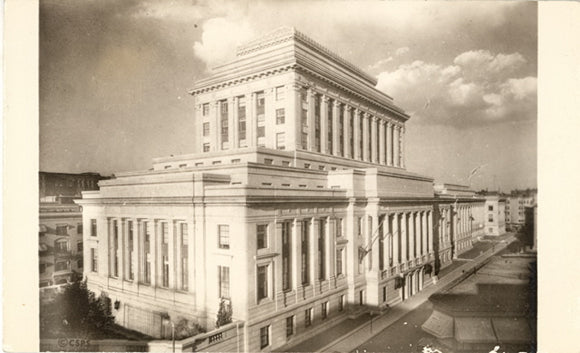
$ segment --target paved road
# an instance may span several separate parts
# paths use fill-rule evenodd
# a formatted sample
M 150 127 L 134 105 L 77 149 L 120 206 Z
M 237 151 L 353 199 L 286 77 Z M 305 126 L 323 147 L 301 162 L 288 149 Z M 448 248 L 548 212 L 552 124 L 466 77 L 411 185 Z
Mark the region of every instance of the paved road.
M 394 352 L 399 353 L 416 352 L 420 352 L 417 347 L 419 340 L 423 338 L 435 338 L 421 329 L 421 325 L 428 319 L 433 310 L 431 302 L 426 302 L 411 312 L 395 322 L 390 326 L 382 331 L 351 352 L 365 353 L 363 352 Z

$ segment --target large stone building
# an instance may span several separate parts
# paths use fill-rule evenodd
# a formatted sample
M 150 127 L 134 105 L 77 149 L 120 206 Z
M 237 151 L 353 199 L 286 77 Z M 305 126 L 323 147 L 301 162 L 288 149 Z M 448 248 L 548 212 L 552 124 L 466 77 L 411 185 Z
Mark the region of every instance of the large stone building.
M 155 158 L 152 170 L 116 174 L 116 178 L 100 182 L 100 191 L 86 192 L 78 203 L 83 206 L 85 272 L 90 289 L 107 293 L 116 304 L 114 313 L 119 324 L 160 338 L 167 332 L 166 317 L 173 321 L 183 318 L 213 329 L 221 299 L 231 306 L 234 320 L 244 321 L 243 351 L 273 350 L 301 341 L 364 307 L 382 308 L 403 301 L 429 285 L 435 272 L 471 245 L 474 227 L 471 218 L 474 205 L 483 205 L 474 195 L 435 198 L 432 178 L 411 173 L 405 169 L 405 123 L 410 117 L 388 96 L 374 88 L 378 81 L 295 29 L 283 28 L 238 48 L 236 60 L 216 68 L 211 77 L 198 81 L 190 92 L 193 97 L 195 154 Z

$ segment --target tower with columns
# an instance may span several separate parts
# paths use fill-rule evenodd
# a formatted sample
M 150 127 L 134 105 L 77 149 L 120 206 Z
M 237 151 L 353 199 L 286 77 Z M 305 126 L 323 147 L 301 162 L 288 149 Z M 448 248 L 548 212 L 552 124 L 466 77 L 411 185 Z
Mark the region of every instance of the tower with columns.
M 115 312 L 117 323 L 159 338 L 166 332 L 162 317 L 199 323 L 211 331 L 221 299 L 231 306 L 234 320 L 243 321 L 243 350 L 266 351 L 293 345 L 348 317 L 370 309 L 379 310 L 406 300 L 430 284 L 438 268 L 447 264 L 453 257 L 440 258 L 455 238 L 447 236 L 460 234 L 464 250 L 471 245 L 471 229 L 465 221 L 472 201 L 461 203 L 467 207 L 460 210 L 450 199 L 436 199 L 431 178 L 405 170 L 405 123 L 410 117 L 387 95 L 375 88 L 377 80 L 294 28 L 282 28 L 237 48 L 236 60 L 215 68 L 210 77 L 197 81 L 191 90 L 194 128 L 193 154 L 155 158 L 152 170 L 116 174 L 115 179 L 100 182 L 100 191 L 83 193 L 84 252 L 89 289 L 105 293 L 120 304 Z M 461 211 L 463 223 L 453 223 Z

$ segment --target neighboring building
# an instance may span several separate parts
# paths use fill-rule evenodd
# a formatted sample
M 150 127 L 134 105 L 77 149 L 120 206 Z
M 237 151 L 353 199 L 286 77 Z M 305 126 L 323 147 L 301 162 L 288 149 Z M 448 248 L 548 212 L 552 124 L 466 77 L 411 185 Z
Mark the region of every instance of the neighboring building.
M 537 204 L 537 189 L 526 189 L 524 190 L 513 190 L 506 198 L 506 213 L 505 217 L 508 230 L 513 231 L 518 231 L 525 225 L 525 207 L 532 206 Z
M 473 240 L 479 236 L 484 235 L 484 219 L 483 215 L 484 207 L 484 199 L 477 195 L 475 191 L 466 186 L 446 183 L 447 184 L 435 184 L 434 189 L 437 200 L 438 210 L 440 217 L 439 231 L 440 237 L 439 242 L 441 245 L 439 249 L 443 263 L 455 258 L 459 255 L 472 247 Z
M 530 205 L 525 207 L 525 224 L 523 229 L 525 236 L 524 240 L 526 247 L 532 249 L 530 250 L 537 251 L 537 205 Z
M 119 324 L 161 338 L 168 332 L 167 316 L 174 322 L 183 318 L 213 329 L 220 300 L 225 300 L 233 311 L 233 320 L 244 321 L 242 351 L 272 350 L 296 343 L 367 307 L 383 308 L 409 298 L 431 283 L 435 263 L 445 266 L 454 255 L 439 240 L 442 233 L 458 252 L 469 249 L 472 239 L 472 207 L 481 202 L 469 195 L 459 199 L 435 198 L 432 179 L 405 170 L 405 123 L 410 117 L 394 104 L 392 98 L 374 88 L 378 81 L 298 31 L 285 27 L 238 48 L 236 61 L 217 67 L 211 77 L 198 81 L 191 93 L 194 99 L 195 154 L 156 158 L 152 170 L 116 174 L 116 178 L 100 182 L 100 191 L 83 192 L 83 199 L 76 202 L 83 207 L 85 273 L 90 290 L 106 293 L 116 304 L 114 313 Z
M 82 197 L 81 190 L 98 190 L 97 182 L 105 178 L 95 173 L 88 173 L 78 174 L 39 172 L 39 195 L 40 199 L 39 212 L 39 284 L 41 288 L 66 283 L 70 280 L 74 273 L 83 274 L 83 238 L 82 215 L 80 206 L 73 203 L 73 199 Z
M 484 211 L 485 223 L 484 227 L 485 235 L 492 236 L 498 236 L 506 233 L 506 221 L 505 217 L 506 211 L 506 200 L 504 196 L 497 192 L 487 192 L 483 195 L 485 198 L 485 207 Z

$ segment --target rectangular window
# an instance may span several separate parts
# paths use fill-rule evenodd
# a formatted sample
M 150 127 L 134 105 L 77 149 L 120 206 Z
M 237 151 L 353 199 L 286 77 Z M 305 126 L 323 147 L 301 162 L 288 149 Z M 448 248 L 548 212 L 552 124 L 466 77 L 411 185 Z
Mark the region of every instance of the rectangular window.
M 83 225 L 82 223 L 78 223 L 77 226 L 77 234 L 82 234 L 83 232 Z
M 68 241 L 64 240 L 57 240 L 59 241 L 55 241 L 55 247 L 58 252 L 64 252 L 68 251 Z
M 286 291 L 291 290 L 291 278 L 292 274 L 291 269 L 291 241 L 290 222 L 281 222 L 282 232 L 282 272 L 283 290 Z
M 281 132 L 283 133 L 277 133 L 276 136 L 276 149 L 281 150 L 285 150 L 285 133 Z
M 301 282 L 304 286 L 309 284 L 309 270 L 308 272 L 309 266 L 309 235 L 310 221 L 306 220 L 302 222 L 301 237 Z
M 210 143 L 204 143 L 203 146 L 203 152 L 209 152 L 210 150 Z
M 277 86 L 275 90 L 276 101 L 280 101 L 285 99 L 285 87 L 283 86 Z
M 208 116 L 209 114 L 209 103 L 204 103 L 202 106 L 202 112 L 203 116 Z
M 82 241 L 78 241 L 77 244 L 77 252 L 82 252 L 83 250 L 83 243 Z
M 344 307 L 344 303 L 345 295 L 340 295 L 339 297 L 338 308 L 338 312 L 343 311 Z
M 343 233 L 343 219 L 341 218 L 337 218 L 336 221 L 336 237 L 342 237 Z
M 328 316 L 328 302 L 325 302 L 321 304 L 321 316 L 322 320 L 326 319 Z
M 169 287 L 169 265 L 168 246 L 169 240 L 168 223 L 162 222 L 161 225 L 161 233 L 162 237 L 161 254 L 162 260 L 160 265 L 162 278 L 161 285 L 166 288 Z
M 283 108 L 279 108 L 281 109 L 276 109 L 276 124 L 278 125 L 285 124 L 285 109 Z
M 246 147 L 246 101 L 245 96 L 239 96 L 238 99 L 238 138 L 240 142 L 240 147 Z
M 219 291 L 218 294 L 219 298 L 223 298 L 228 299 L 230 298 L 230 284 L 229 267 L 225 266 L 218 266 L 218 287 Z
M 97 249 L 93 248 L 92 247 L 90 252 L 91 260 L 91 271 L 96 273 L 98 270 L 98 256 Z
M 204 138 L 205 136 L 209 136 L 210 134 L 210 123 L 208 122 L 204 122 L 203 125 L 203 134 Z
M 385 285 L 382 289 L 383 300 L 381 301 L 386 302 L 387 298 L 387 288 Z
M 227 141 L 228 143 L 229 141 L 229 132 L 228 109 L 228 104 L 227 100 L 223 100 L 221 101 L 220 102 L 220 120 L 222 149 L 227 149 L 228 147 Z
M 342 257 L 343 255 L 343 249 L 337 249 L 336 252 L 336 274 L 337 276 L 342 274 L 343 272 L 343 261 Z
M 268 165 L 272 165 L 273 163 L 273 159 L 265 158 L 264 160 L 264 164 Z
M 319 271 L 319 280 L 324 280 L 326 276 L 325 260 L 326 256 L 325 246 L 326 230 L 326 219 L 319 219 L 318 240 L 318 257 L 319 267 L 318 265 Z
M 287 338 L 292 336 L 294 333 L 294 316 L 291 316 L 286 318 L 286 336 Z
M 113 271 L 112 275 L 115 277 L 118 277 L 119 261 L 118 251 L 119 249 L 119 225 L 116 219 L 113 223 Z
M 65 225 L 57 225 L 56 228 L 56 234 L 62 236 L 67 236 L 68 234 L 68 227 L 65 223 Z
M 257 232 L 256 230 L 257 238 L 257 249 L 263 249 L 268 247 L 267 234 L 267 229 L 268 225 L 264 224 L 260 225 L 257 225 Z
M 57 262 L 55 265 L 55 272 L 68 270 L 68 263 L 65 261 L 61 262 Z
M 257 146 L 261 147 L 265 146 L 265 96 L 263 91 L 261 91 L 256 93 L 256 112 L 257 124 L 256 128 L 257 142 Z
M 46 268 L 46 264 L 40 263 L 39 266 L 39 273 L 41 274 L 45 273 Z
M 305 327 L 307 327 L 311 326 L 312 322 L 312 313 L 313 309 L 311 308 L 305 310 Z
M 264 265 L 266 266 L 258 266 L 257 269 L 257 298 L 259 302 L 260 300 L 268 297 L 268 265 Z
M 321 127 L 320 104 L 320 95 L 316 94 L 314 97 L 314 116 L 315 138 L 315 143 L 314 150 L 318 152 L 321 152 Z
M 493 205 L 489 205 L 488 208 L 489 211 L 493 211 Z
M 269 344 L 269 335 L 270 327 L 269 325 L 261 328 L 260 329 L 260 348 L 262 349 L 268 346 Z
M 362 217 L 357 217 L 357 230 L 359 238 L 361 235 L 362 237 L 363 231 L 363 226 Z
M 493 222 L 493 215 L 488 215 L 488 220 L 489 222 Z
M 188 251 L 188 232 L 187 223 L 180 223 L 180 235 L 181 243 L 180 241 L 181 251 L 181 264 L 182 268 L 181 275 L 181 290 L 188 290 Z
M 218 225 L 218 244 L 219 248 L 224 249 L 229 249 L 230 247 L 229 229 L 229 225 Z
M 127 268 L 129 276 L 128 276 L 130 280 L 133 280 L 133 221 L 127 221 L 127 229 L 129 233 L 127 235 L 128 240 L 126 241 L 128 242 L 127 247 L 129 255 L 129 257 L 127 260 Z
M 90 235 L 96 237 L 97 235 L 97 220 L 95 219 L 90 219 L 91 227 Z
M 145 255 L 144 260 L 145 260 L 144 277 L 143 279 L 144 283 L 149 284 L 151 283 L 151 245 L 152 247 L 151 241 L 151 237 L 149 227 L 149 223 L 144 221 L 143 226 L 145 234 L 144 245 L 144 251 Z

